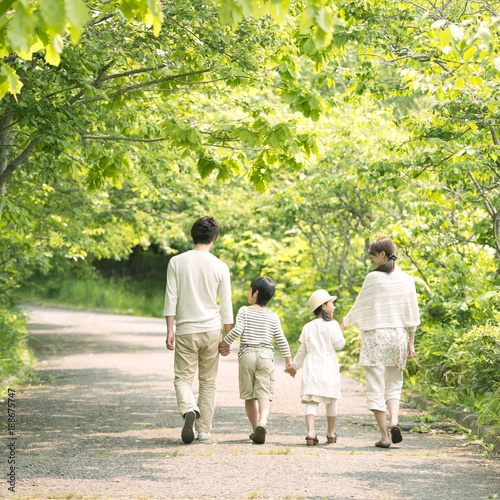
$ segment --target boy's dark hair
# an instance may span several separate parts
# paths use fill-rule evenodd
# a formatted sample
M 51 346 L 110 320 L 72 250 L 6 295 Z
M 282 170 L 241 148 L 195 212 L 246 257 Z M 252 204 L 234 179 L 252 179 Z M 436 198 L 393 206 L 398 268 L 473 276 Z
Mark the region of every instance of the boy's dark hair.
M 383 272 L 389 274 L 393 272 L 396 266 L 395 262 L 397 257 L 396 254 L 397 249 L 395 244 L 391 238 L 387 237 L 380 237 L 373 241 L 370 245 L 368 251 L 369 255 L 374 255 L 382 252 L 382 250 L 389 259 L 388 262 L 379 267 L 374 270 L 376 271 Z
M 211 216 L 207 216 L 199 219 L 194 223 L 191 229 L 191 236 L 195 245 L 198 244 L 209 244 L 216 240 L 218 236 L 219 232 L 219 225 L 215 219 Z
M 251 282 L 252 295 L 258 290 L 257 300 L 257 304 L 264 307 L 274 295 L 275 291 L 275 284 L 269 277 L 265 276 L 260 276 L 256 278 Z
M 325 321 L 330 321 L 333 319 L 322 307 L 323 304 L 319 305 L 314 311 L 314 313 L 316 317 L 321 313 L 322 313 L 322 319 Z

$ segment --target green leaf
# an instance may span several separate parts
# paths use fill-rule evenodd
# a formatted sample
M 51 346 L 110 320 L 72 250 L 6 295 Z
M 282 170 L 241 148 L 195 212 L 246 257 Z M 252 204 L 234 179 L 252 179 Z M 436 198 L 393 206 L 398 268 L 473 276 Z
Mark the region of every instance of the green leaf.
M 0 98 L 4 96 L 8 92 L 9 92 L 15 95 L 21 91 L 23 84 L 14 70 L 14 69 L 4 64 L 0 63 Z
M 83 28 L 84 24 L 88 21 L 89 17 L 89 13 L 87 8 L 85 4 L 82 0 L 64 0 L 65 9 L 66 15 L 69 21 L 76 31 L 77 33 Z M 74 43 L 78 40 L 73 39 Z
M 40 0 L 39 6 L 42 17 L 48 27 L 52 30 L 53 34 L 61 33 L 66 23 L 65 11 L 64 4 L 64 0 Z
M 453 37 L 451 30 L 448 28 L 442 32 L 440 39 L 440 47 L 443 48 L 445 47 L 452 41 Z
M 258 139 L 257 138 L 252 132 L 245 128 L 244 128 L 240 130 L 238 135 L 241 141 L 247 144 L 251 147 L 252 147 L 256 144 Z
M 18 7 L 14 13 L 8 25 L 6 37 L 10 44 L 11 44 L 12 50 L 17 52 L 22 51 L 28 52 L 30 48 L 30 45 L 28 41 L 32 35 L 32 29 L 33 23 L 32 18 L 24 8 L 18 3 Z
M 467 49 L 467 50 L 464 55 L 464 62 L 468 62 L 476 51 L 476 47 L 474 45 Z
M 485 292 L 479 295 L 476 299 L 476 301 L 480 303 L 485 301 L 493 297 L 499 296 L 500 295 L 499 292 L 493 290 L 491 291 Z

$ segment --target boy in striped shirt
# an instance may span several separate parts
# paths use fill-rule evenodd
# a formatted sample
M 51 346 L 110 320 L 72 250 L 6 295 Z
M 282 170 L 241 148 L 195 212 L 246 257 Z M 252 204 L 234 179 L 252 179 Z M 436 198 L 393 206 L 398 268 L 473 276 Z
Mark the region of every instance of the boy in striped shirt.
M 270 344 L 274 338 L 286 363 L 285 372 L 291 365 L 291 353 L 278 316 L 265 306 L 275 293 L 275 286 L 272 280 L 266 276 L 259 276 L 252 281 L 248 295 L 249 306 L 244 306 L 239 309 L 234 327 L 219 344 L 221 352 L 227 352 L 229 346 L 236 338 L 241 336 L 240 349 L 238 354 L 240 398 L 245 400 L 245 409 L 253 430 L 249 437 L 254 443 L 263 444 L 267 433 L 266 427 L 274 392 L 274 347 Z

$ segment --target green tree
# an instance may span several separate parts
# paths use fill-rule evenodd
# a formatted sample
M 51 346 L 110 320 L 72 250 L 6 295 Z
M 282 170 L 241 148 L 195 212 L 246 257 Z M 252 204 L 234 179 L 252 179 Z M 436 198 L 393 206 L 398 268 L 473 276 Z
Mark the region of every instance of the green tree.
M 404 183 L 420 182 L 426 188 L 438 182 L 453 197 L 469 205 L 481 200 L 490 220 L 489 227 L 483 221 L 476 226 L 477 242 L 486 242 L 496 250 L 497 274 L 500 274 L 500 174 L 498 128 L 500 65 L 498 38 L 498 1 L 442 2 L 405 1 L 394 3 L 376 1 L 356 2 L 347 1 L 339 4 L 333 21 L 335 29 L 331 50 L 332 57 L 322 76 L 323 81 L 336 78 L 347 82 L 346 91 L 335 98 L 336 102 L 356 102 L 362 94 L 368 93 L 377 99 L 385 100 L 399 96 L 420 96 L 427 105 L 425 110 L 417 109 L 402 118 L 401 124 L 411 133 L 407 141 L 392 141 L 393 152 L 375 166 L 373 174 L 397 187 Z

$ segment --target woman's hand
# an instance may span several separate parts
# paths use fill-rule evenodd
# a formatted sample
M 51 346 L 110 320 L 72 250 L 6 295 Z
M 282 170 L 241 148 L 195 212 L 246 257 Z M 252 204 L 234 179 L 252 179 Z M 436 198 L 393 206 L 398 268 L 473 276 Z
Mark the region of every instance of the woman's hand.
M 409 343 L 408 346 L 408 353 L 407 358 L 409 359 L 413 359 L 415 355 L 415 350 L 414 345 L 413 343 Z

